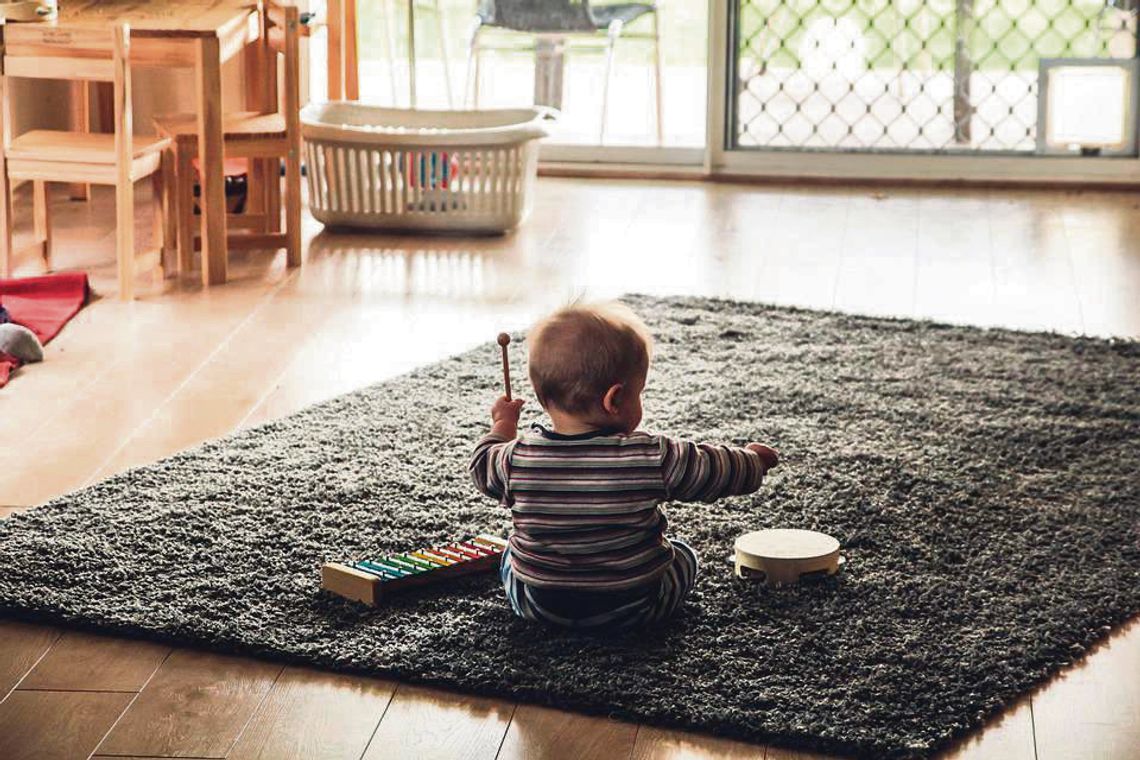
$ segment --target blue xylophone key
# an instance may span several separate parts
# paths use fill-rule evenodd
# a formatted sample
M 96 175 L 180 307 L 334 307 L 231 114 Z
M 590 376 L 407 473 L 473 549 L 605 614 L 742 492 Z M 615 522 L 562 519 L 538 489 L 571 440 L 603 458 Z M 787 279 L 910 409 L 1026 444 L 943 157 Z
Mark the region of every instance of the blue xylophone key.
M 397 569 L 370 561 L 360 561 L 355 564 L 359 568 L 377 575 L 386 580 L 396 579 L 404 575 Z
M 351 567 L 362 571 L 370 575 L 376 576 L 383 580 L 388 580 L 389 576 L 381 571 L 370 568 L 365 563 L 359 562 L 351 562 Z

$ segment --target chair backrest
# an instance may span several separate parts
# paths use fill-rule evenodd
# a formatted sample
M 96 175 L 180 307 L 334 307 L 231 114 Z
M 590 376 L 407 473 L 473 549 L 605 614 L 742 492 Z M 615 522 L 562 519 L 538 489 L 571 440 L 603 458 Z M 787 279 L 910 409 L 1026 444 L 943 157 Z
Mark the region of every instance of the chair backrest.
M 267 109 L 284 114 L 287 133 L 291 139 L 300 137 L 300 101 L 299 97 L 300 79 L 299 46 L 301 31 L 300 11 L 296 6 L 265 0 L 262 6 L 263 43 L 266 49 L 265 62 L 265 95 Z M 278 56 L 281 60 L 281 81 L 284 91 L 282 98 L 278 85 L 279 63 Z
M 103 28 L 76 27 L 72 28 L 27 23 L 23 24 L 7 24 L 4 29 L 3 72 L 6 76 L 21 78 L 114 82 L 116 78 L 116 60 L 129 61 L 130 29 L 125 25 Z
M 0 61 L 0 70 L 6 78 L 18 78 L 108 82 L 113 82 L 115 147 L 119 166 L 128 166 L 133 153 L 133 110 L 131 106 L 130 27 L 125 24 L 104 28 L 61 28 L 30 23 L 5 25 L 3 55 Z M 2 117 L 6 125 L 10 122 L 9 87 L 3 87 Z M 10 135 L 5 127 L 3 138 L 6 147 Z
M 479 15 L 487 24 L 516 31 L 535 33 L 581 32 L 595 32 L 596 27 L 591 16 L 588 0 L 480 0 Z

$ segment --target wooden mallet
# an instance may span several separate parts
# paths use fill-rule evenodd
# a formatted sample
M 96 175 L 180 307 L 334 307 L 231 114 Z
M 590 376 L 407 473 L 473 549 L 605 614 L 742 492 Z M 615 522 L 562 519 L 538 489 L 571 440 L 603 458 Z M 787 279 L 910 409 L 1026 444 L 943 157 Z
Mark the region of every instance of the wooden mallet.
M 503 375 L 505 391 L 505 396 L 508 401 L 512 400 L 508 347 L 511 341 L 510 335 L 504 332 L 498 335 L 497 341 L 501 349 L 502 355 Z

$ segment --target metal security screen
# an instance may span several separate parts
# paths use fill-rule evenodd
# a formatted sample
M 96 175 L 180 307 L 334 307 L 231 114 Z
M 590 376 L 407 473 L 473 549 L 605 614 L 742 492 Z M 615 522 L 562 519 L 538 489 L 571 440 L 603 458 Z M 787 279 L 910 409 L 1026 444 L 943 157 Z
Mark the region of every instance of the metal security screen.
M 1137 5 L 1140 0 L 956 0 L 733 0 L 734 78 L 736 89 L 730 107 L 732 148 L 929 152 L 1033 152 L 1037 144 L 1039 59 L 1047 58 L 1134 58 L 1137 52 Z

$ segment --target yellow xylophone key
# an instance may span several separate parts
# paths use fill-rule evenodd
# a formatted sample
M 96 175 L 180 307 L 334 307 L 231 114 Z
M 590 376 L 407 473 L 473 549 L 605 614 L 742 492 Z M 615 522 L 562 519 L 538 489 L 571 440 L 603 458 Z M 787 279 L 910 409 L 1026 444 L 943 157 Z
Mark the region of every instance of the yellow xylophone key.
M 455 563 L 453 560 L 447 560 L 432 554 L 429 550 L 424 549 L 416 552 L 411 552 L 410 555 L 432 563 L 436 565 L 445 567 Z

